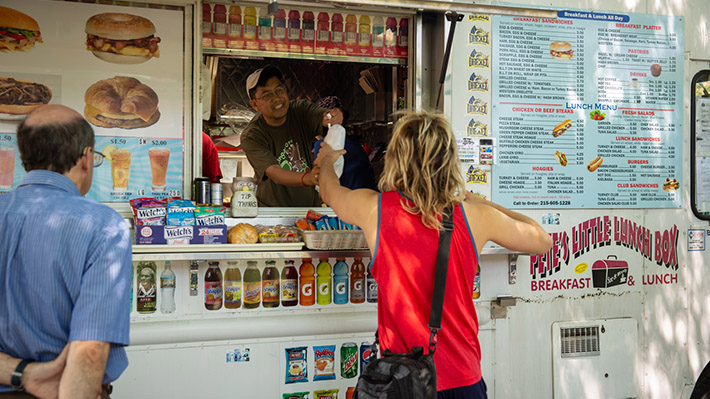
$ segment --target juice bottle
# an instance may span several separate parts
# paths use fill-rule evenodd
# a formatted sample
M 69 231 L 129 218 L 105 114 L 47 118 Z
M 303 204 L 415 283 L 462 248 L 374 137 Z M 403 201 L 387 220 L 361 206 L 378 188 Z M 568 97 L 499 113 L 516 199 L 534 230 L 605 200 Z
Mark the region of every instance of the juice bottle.
M 320 262 L 317 267 L 317 288 L 317 303 L 320 305 L 327 305 L 332 302 L 331 293 L 332 280 L 331 275 L 331 266 L 328 262 L 328 258 L 319 258 Z
M 331 28 L 330 41 L 330 45 L 328 50 L 328 54 L 344 54 L 344 50 L 343 45 L 344 45 L 343 24 L 343 16 L 339 13 L 334 13 L 332 16 Z
M 348 303 L 348 267 L 343 258 L 336 258 L 336 262 L 333 269 L 334 274 L 333 281 L 334 286 L 333 301 L 336 304 L 344 304 Z
M 275 43 L 277 51 L 288 52 L 288 45 L 286 41 L 286 36 L 287 32 L 286 25 L 286 15 L 284 9 L 279 9 L 273 18 L 273 39 Z
M 242 278 L 240 270 L 237 265 L 237 261 L 228 261 L 227 264 L 228 265 L 224 276 L 225 296 L 225 308 L 230 309 L 238 309 L 241 307 L 242 299 Z
M 368 269 L 366 281 L 367 283 L 367 302 L 372 303 L 376 303 L 377 299 L 378 293 L 377 294 L 378 288 L 377 283 L 369 268 Z
M 365 15 L 361 15 L 359 20 L 358 39 L 358 43 L 359 49 L 358 53 L 361 55 L 367 55 L 371 54 L 371 29 L 370 20 L 369 16 Z
M 476 299 L 480 298 L 480 266 L 477 266 L 476 273 L 474 279 L 473 294 L 471 298 Z
M 400 19 L 398 36 L 397 47 L 397 57 L 408 57 L 408 20 L 409 19 L 405 18 Z
M 271 51 L 275 50 L 275 46 L 272 39 L 272 19 L 270 15 L 268 15 L 268 9 L 265 7 L 261 7 L 258 20 L 257 34 L 257 38 L 259 42 L 259 49 L 265 51 Z
M 208 310 L 221 310 L 223 299 L 222 273 L 219 267 L 219 262 L 215 261 L 210 262 L 204 278 L 205 288 L 204 295 L 205 293 L 205 308 Z
M 392 17 L 388 17 L 386 21 L 385 36 L 385 57 L 392 57 L 396 56 L 397 34 L 397 23 L 396 18 Z
M 316 43 L 315 48 L 315 53 L 320 54 L 326 54 L 329 44 L 330 40 L 329 21 L 329 16 L 327 12 L 320 12 L 317 17 Z
M 304 11 L 303 14 L 302 21 L 301 44 L 303 53 L 314 53 L 315 39 L 315 17 L 312 11 Z
M 344 42 L 344 46 L 346 54 L 351 55 L 355 54 L 355 50 L 357 43 L 357 17 L 353 14 L 348 14 L 345 19 Z
M 382 57 L 384 53 L 385 30 L 383 17 L 379 16 L 375 16 L 373 19 L 372 28 L 372 55 L 376 57 Z
M 275 265 L 275 261 L 271 260 L 266 261 L 266 266 L 262 274 L 262 303 L 264 308 L 271 308 L 278 307 L 280 298 L 279 273 Z
M 294 260 L 285 260 L 285 266 L 281 274 L 281 304 L 284 306 L 294 306 L 298 304 L 298 273 L 294 265 Z
M 314 288 L 315 280 L 314 276 L 315 270 L 314 266 L 311 262 L 311 258 L 305 258 L 301 260 L 303 262 L 299 269 L 300 274 L 299 285 L 300 306 L 312 306 L 315 302 L 315 295 Z
M 362 261 L 362 258 L 356 257 L 351 267 L 351 278 L 350 301 L 353 303 L 363 303 L 366 299 L 366 287 L 365 280 L 366 276 L 365 271 L 365 266 Z
M 226 9 L 225 5 L 221 4 L 216 4 L 213 9 L 213 13 L 212 36 L 213 47 L 220 48 L 226 48 L 227 24 L 227 18 Z
M 137 312 L 145 314 L 156 312 L 157 299 L 156 278 L 156 264 L 152 261 L 148 261 L 146 262 L 139 262 L 136 268 L 137 288 L 137 294 L 136 298 L 137 304 Z
M 287 40 L 289 44 L 289 52 L 300 53 L 301 51 L 301 29 L 300 12 L 297 10 L 290 10 L 288 16 L 288 21 Z
M 248 309 L 258 308 L 261 301 L 261 291 L 262 287 L 261 282 L 261 278 L 256 261 L 247 261 L 247 268 L 244 273 L 244 307 Z
M 235 5 L 231 5 L 229 9 L 228 20 L 228 48 L 239 49 L 244 48 L 244 43 L 242 29 L 242 23 L 241 8 Z
M 245 7 L 244 11 L 243 22 L 243 36 L 245 40 L 245 45 L 247 49 L 254 50 L 258 49 L 258 42 L 256 41 L 257 35 L 257 28 L 256 9 L 253 7 Z
M 203 10 L 201 27 L 202 35 L 202 47 L 212 47 L 212 23 L 211 8 L 210 4 L 203 3 Z

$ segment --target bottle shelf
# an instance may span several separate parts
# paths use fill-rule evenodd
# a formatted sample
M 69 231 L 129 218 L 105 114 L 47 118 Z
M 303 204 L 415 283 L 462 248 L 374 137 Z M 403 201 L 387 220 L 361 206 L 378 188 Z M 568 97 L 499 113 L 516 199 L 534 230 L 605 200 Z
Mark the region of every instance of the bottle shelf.
M 256 58 L 278 58 L 308 60 L 343 62 L 395 65 L 407 66 L 407 58 L 370 57 L 341 55 L 335 55 L 308 53 L 295 53 L 271 51 L 254 50 L 234 49 L 203 47 L 202 52 L 207 55 L 215 55 Z

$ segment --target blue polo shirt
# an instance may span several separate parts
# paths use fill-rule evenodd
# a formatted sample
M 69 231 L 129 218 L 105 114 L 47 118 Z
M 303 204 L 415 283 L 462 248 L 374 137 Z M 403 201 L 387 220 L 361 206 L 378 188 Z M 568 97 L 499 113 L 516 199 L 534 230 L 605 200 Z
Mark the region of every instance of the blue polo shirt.
M 64 175 L 44 170 L 35 170 L 28 173 L 16 190 L 0 196 L 0 351 L 15 357 L 37 361 L 47 361 L 56 358 L 68 342 L 92 340 L 111 343 L 103 384 L 117 379 L 128 364 L 124 346 L 129 345 L 131 257 L 131 244 L 128 226 L 123 219 L 111 208 L 81 196 L 76 185 Z M 0 392 L 12 390 L 8 385 L 0 385 Z

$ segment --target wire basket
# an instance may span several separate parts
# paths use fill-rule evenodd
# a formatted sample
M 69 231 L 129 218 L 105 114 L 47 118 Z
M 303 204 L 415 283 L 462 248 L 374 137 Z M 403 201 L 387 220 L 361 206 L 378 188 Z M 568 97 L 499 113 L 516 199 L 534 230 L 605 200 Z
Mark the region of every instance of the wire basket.
M 302 230 L 303 239 L 307 248 L 315 250 L 338 250 L 361 249 L 367 249 L 368 247 L 364 234 L 362 230 L 345 230 L 323 231 L 316 231 Z

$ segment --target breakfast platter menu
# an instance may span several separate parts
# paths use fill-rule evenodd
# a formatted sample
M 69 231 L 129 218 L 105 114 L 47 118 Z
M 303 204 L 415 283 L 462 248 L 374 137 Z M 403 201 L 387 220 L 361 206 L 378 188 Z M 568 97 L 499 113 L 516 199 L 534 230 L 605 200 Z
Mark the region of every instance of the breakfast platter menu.
M 8 192 L 18 186 L 25 174 L 17 146 L 16 130 L 19 124 L 31 111 L 43 104 L 60 104 L 75 110 L 87 120 L 95 134 L 94 150 L 104 156 L 96 155 L 92 187 L 85 197 L 104 202 L 125 202 L 131 198 L 182 196 L 184 153 L 184 75 L 183 10 L 171 6 L 139 7 L 33 0 L 5 0 L 0 8 L 0 15 L 18 26 L 9 26 L 12 40 L 0 40 L 0 84 L 6 89 L 0 96 L 0 192 Z
M 492 113 L 492 135 L 496 139 L 497 161 L 493 170 L 493 200 L 508 208 L 672 208 L 681 206 L 681 195 L 683 140 L 683 18 L 635 14 L 615 14 L 581 11 L 559 11 L 556 18 L 493 16 Z

